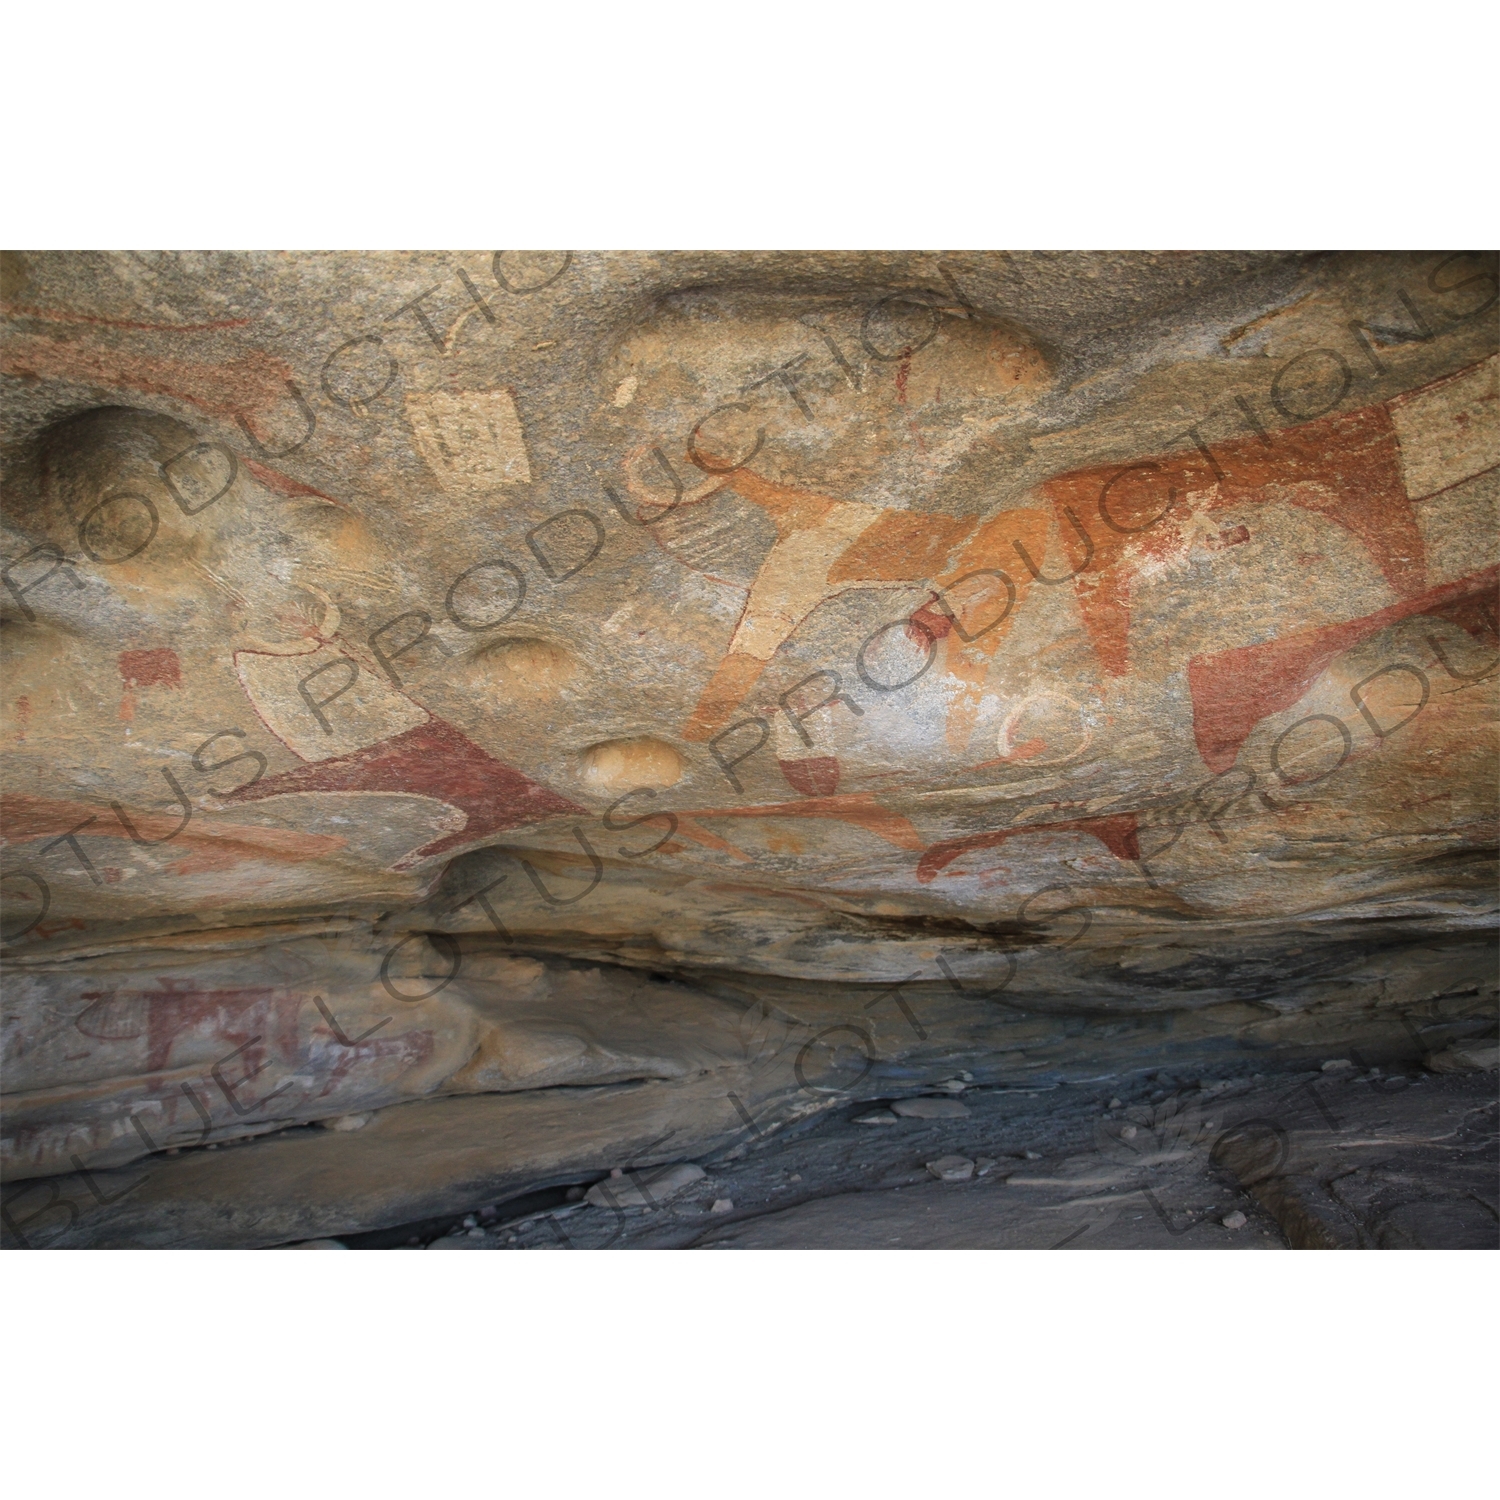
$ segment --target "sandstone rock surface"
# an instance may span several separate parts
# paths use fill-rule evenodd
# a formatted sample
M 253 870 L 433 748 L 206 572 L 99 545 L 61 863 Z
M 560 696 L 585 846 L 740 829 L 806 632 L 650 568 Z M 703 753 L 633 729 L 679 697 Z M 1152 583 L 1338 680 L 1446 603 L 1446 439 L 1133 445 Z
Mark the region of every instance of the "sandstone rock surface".
M 6 1245 L 265 1245 L 356 1235 L 632 1170 L 752 1152 L 845 1106 L 889 1103 L 907 1130 L 989 1087 L 1048 1098 L 1086 1080 L 1243 1063 L 1343 1079 L 1422 1060 L 1493 1089 L 1500 457 L 1496 258 L 1486 254 L 468 253 L 122 255 L 29 252 L 4 256 L 0 668 Z M 1286 1179 L 1260 1206 L 1310 1243 L 1432 1243 L 1421 1223 L 1323 1203 Z M 1147 1099 L 1100 1150 L 1173 1160 L 1191 1123 Z

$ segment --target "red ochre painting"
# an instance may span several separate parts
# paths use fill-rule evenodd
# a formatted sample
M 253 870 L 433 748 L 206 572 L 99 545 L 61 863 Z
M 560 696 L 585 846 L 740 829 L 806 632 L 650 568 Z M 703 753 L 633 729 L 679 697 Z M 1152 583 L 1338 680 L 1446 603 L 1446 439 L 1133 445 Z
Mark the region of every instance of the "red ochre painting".
M 422 861 L 503 832 L 563 814 L 583 815 L 586 810 L 488 754 L 450 724 L 435 720 L 350 754 L 267 777 L 226 797 L 227 802 L 251 802 L 293 793 L 320 792 L 404 793 L 432 797 L 461 811 L 466 819 L 463 829 L 429 842 L 400 859 L 393 868 L 405 870 Z
M 4 1248 L 1013 1246 L 1017 1248 L 1496 1248 L 1494 1137 L 1475 1125 L 1495 1106 L 1494 866 L 1500 569 L 1495 257 L 1465 252 L 3 252 L 2 841 Z

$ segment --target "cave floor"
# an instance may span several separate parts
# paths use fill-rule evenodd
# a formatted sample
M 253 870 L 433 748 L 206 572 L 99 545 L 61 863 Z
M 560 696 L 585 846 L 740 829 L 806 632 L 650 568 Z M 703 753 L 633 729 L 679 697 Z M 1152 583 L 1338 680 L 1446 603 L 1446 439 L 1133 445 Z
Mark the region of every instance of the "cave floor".
M 1186 1081 L 1161 1075 L 1075 1083 L 1043 1091 L 974 1087 L 942 1095 L 953 1118 L 899 1118 L 881 1101 L 844 1106 L 701 1162 L 702 1177 L 670 1165 L 629 1169 L 595 1187 L 593 1203 L 582 1196 L 597 1181 L 559 1186 L 448 1218 L 345 1238 L 348 1248 L 557 1249 L 953 1248 L 1082 1249 L 1500 1248 L 1496 1075 L 1492 1072 L 1362 1071 L 1337 1058 L 1324 1070 Z M 940 1181 L 927 1166 L 944 1158 L 964 1179 Z

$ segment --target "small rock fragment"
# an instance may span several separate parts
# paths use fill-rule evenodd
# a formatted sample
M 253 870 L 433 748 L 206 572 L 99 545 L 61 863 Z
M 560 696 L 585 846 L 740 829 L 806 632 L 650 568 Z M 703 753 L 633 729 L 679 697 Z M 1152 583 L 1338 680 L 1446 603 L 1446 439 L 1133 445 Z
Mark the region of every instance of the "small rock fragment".
M 1025 1159 L 1031 1161 L 1038 1161 L 1042 1159 L 1041 1153 L 1028 1150 L 1023 1153 Z
M 1121 1138 L 1128 1141 L 1136 1138 L 1138 1134 L 1138 1127 L 1133 1124 L 1127 1124 L 1120 1132 Z
M 986 1157 L 975 1158 L 975 1172 L 977 1176 L 985 1176 L 998 1164 L 997 1159 Z
M 864 1125 L 893 1125 L 897 1123 L 898 1117 L 889 1110 L 883 1109 L 861 1115 L 855 1118 L 853 1122 Z
M 484 1230 L 476 1226 L 472 1227 L 468 1230 L 468 1236 L 471 1238 L 483 1239 L 485 1234 Z
M 788 1180 L 793 1183 L 799 1183 L 803 1180 L 800 1174 L 792 1174 Z
M 1424 1060 L 1424 1064 L 1429 1070 L 1437 1072 L 1493 1071 L 1500 1067 L 1500 1045 L 1492 1040 L 1481 1040 L 1473 1042 L 1456 1042 L 1438 1053 L 1428 1055 Z
M 1321 1065 L 1321 1072 L 1330 1073 L 1351 1069 L 1354 1065 L 1351 1060 L 1346 1058 L 1327 1060 Z
M 896 1115 L 909 1118 L 926 1119 L 951 1119 L 967 1117 L 970 1112 L 967 1106 L 957 1099 L 946 1099 L 921 1097 L 894 1101 L 890 1107 Z
M 477 1224 L 477 1220 L 475 1216 L 471 1214 L 464 1217 L 462 1221 L 462 1226 L 466 1229 L 473 1230 Z
M 953 1078 L 939 1084 L 938 1087 L 949 1093 L 956 1094 L 962 1093 L 967 1085 L 961 1079 Z
M 732 1200 L 727 1198 L 720 1198 L 714 1200 L 711 1206 L 710 1212 L 715 1214 L 732 1212 L 734 1208 L 734 1204 Z
M 1123 1107 L 1123 1102 L 1118 1098 L 1112 1098 L 1109 1102 L 1108 1109 L 1115 1110 Z
M 354 1131 L 363 1128 L 373 1117 L 373 1112 L 364 1112 L 343 1115 L 338 1117 L 317 1122 L 321 1128 L 336 1131 Z
M 691 1162 L 669 1166 L 645 1168 L 633 1171 L 628 1178 L 621 1173 L 588 1189 L 584 1199 L 595 1206 L 611 1208 L 649 1208 L 662 1204 L 692 1184 L 703 1180 L 707 1176 L 702 1168 Z
M 946 1155 L 926 1164 L 926 1170 L 941 1181 L 954 1182 L 968 1180 L 974 1173 L 976 1164 L 973 1160 L 959 1155 Z
M 1222 1218 L 1223 1226 L 1234 1231 L 1245 1227 L 1248 1221 L 1246 1216 L 1242 1211 L 1236 1210 Z

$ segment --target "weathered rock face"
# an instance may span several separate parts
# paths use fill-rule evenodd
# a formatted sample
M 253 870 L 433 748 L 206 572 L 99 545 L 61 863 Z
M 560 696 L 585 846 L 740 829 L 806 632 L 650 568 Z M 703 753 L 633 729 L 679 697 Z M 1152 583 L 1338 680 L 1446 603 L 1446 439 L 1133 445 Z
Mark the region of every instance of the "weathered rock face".
M 1364 1065 L 1459 1052 L 1481 1069 L 1493 1023 L 1499 419 L 1495 257 L 1470 255 L 497 254 L 6 256 L 4 677 L 5 1115 L 0 1161 L 13 1187 L 6 1234 L 20 1244 L 264 1244 L 378 1228 L 609 1170 L 735 1151 L 836 1106 L 919 1091 L 965 1070 L 981 1087 L 1038 1087 L 1171 1067 L 1275 1068 L 1354 1049 Z

